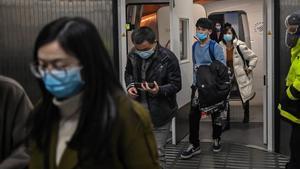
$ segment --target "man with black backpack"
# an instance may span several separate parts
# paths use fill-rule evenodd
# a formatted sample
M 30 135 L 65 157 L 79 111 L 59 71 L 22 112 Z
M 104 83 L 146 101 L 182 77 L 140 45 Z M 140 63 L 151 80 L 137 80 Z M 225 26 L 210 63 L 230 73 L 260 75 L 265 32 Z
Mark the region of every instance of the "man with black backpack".
M 189 128 L 190 133 L 189 138 L 190 145 L 186 150 L 181 153 L 181 158 L 186 159 L 190 158 L 195 155 L 201 152 L 200 146 L 199 133 L 199 125 L 201 117 L 200 110 L 199 108 L 215 104 L 219 101 L 225 100 L 228 94 L 229 94 L 230 88 L 228 84 L 222 84 L 222 82 L 229 81 L 229 77 L 228 70 L 226 66 L 226 62 L 224 56 L 223 50 L 216 41 L 211 40 L 209 35 L 212 33 L 213 24 L 212 21 L 206 18 L 200 18 L 196 24 L 196 34 L 195 39 L 197 39 L 193 46 L 193 83 L 191 87 L 192 89 L 192 104 L 190 113 L 189 118 Z M 222 126 L 220 114 L 221 114 L 221 110 L 219 111 L 215 111 L 212 113 L 213 139 L 213 145 L 212 147 L 214 152 L 218 152 L 221 151 L 221 146 L 220 142 L 222 130 Z M 198 91 L 198 101 L 195 101 L 195 92 Z

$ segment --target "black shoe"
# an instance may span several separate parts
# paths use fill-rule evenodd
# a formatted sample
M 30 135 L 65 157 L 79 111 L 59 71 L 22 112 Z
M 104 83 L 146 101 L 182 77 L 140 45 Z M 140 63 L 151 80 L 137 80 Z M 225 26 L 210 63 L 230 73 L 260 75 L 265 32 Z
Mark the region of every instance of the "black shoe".
M 191 143 L 186 150 L 181 153 L 181 158 L 184 159 L 188 159 L 194 156 L 195 155 L 200 154 L 201 152 L 200 146 L 196 147 L 194 147 Z
M 245 118 L 244 116 L 243 123 L 249 123 L 249 116 L 246 116 Z
M 249 123 L 249 110 L 245 110 L 244 112 L 244 116 L 243 123 Z
M 249 112 L 244 112 L 244 116 L 243 123 L 249 123 Z
M 220 139 L 214 139 L 213 146 L 213 152 L 220 152 L 222 148 L 221 144 L 220 143 Z
M 230 124 L 226 124 L 223 129 L 222 132 L 227 131 L 225 130 L 230 130 Z

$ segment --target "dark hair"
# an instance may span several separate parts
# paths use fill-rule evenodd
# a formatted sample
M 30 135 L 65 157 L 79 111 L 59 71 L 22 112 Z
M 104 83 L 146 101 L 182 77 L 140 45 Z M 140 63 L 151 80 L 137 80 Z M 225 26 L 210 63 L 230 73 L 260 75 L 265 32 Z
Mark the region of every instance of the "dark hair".
M 153 30 L 149 27 L 148 27 L 144 26 L 146 27 L 141 27 L 137 29 L 134 30 L 131 36 L 131 39 L 134 44 L 140 44 L 144 42 L 145 41 L 147 41 L 152 44 L 155 42 L 156 38 L 156 36 Z
M 199 18 L 196 23 L 196 27 L 201 27 L 207 29 L 213 29 L 213 23 L 210 19 L 206 18 Z
M 221 22 L 219 21 L 215 21 L 214 23 L 214 27 L 218 22 L 221 26 L 222 27 L 223 27 Z
M 38 50 L 43 46 L 52 42 L 57 41 L 65 51 L 78 59 L 83 67 L 82 72 L 82 76 L 85 83 L 81 100 L 81 108 L 80 117 L 77 128 L 68 146 L 73 148 L 79 152 L 79 164 L 87 156 L 97 155 L 97 157 L 102 156 L 109 147 L 107 144 L 110 137 L 113 123 L 118 113 L 110 110 L 111 101 L 110 96 L 116 91 L 122 91 L 121 86 L 112 69 L 112 64 L 108 53 L 101 39 L 96 27 L 89 21 L 85 19 L 77 17 L 64 17 L 56 20 L 46 25 L 40 32 L 36 40 L 34 48 L 34 61 L 38 62 Z M 33 112 L 31 119 L 31 127 L 30 138 L 36 143 L 38 148 L 45 154 L 45 167 L 48 167 L 48 158 L 46 158 L 49 153 L 50 136 L 53 128 L 59 121 L 59 117 L 58 108 L 52 104 L 53 97 L 45 88 L 42 81 L 39 79 L 39 84 L 42 91 L 42 98 L 40 102 Z
M 225 23 L 224 26 L 222 33 L 224 37 L 225 33 L 226 35 L 228 31 L 231 30 L 233 37 L 231 41 L 232 43 L 234 39 L 238 39 L 238 37 L 235 30 L 234 29 L 230 23 Z M 226 42 L 223 38 L 222 40 L 225 45 L 226 43 Z

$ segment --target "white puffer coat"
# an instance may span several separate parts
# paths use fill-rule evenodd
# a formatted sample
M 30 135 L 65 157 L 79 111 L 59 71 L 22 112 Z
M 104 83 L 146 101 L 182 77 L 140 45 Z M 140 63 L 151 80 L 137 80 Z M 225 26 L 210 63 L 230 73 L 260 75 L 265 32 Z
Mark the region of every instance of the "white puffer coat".
M 241 96 L 241 98 L 244 103 L 248 100 L 250 100 L 254 98 L 255 94 L 253 86 L 253 74 L 251 70 L 251 73 L 247 75 L 245 71 L 243 60 L 239 54 L 237 48 L 238 45 L 240 49 L 240 50 L 243 55 L 244 59 L 249 61 L 249 65 L 248 69 L 249 69 L 253 70 L 255 67 L 257 63 L 258 59 L 254 52 L 250 49 L 248 48 L 244 42 L 237 39 L 234 39 L 233 43 L 234 47 L 233 56 L 233 64 L 234 72 L 237 82 Z M 220 45 L 222 46 L 224 53 L 225 58 L 227 58 L 226 45 L 221 40 Z

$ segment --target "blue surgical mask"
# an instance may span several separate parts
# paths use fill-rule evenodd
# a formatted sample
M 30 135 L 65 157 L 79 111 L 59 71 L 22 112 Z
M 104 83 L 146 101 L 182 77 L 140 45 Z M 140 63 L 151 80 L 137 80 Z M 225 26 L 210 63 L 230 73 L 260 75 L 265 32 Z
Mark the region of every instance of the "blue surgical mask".
M 224 34 L 223 39 L 227 42 L 232 41 L 233 36 L 231 35 L 233 34 Z
M 80 70 L 82 69 L 79 67 L 74 67 L 68 69 L 62 70 L 58 70 L 44 71 L 43 73 L 43 77 L 42 79 L 44 83 L 47 90 L 57 98 L 66 98 L 74 95 L 80 92 L 84 84 L 83 79 L 82 81 Z
M 198 39 L 202 41 L 206 39 L 208 35 L 206 34 L 201 33 L 197 32 L 196 35 Z
M 155 52 L 153 48 L 147 51 L 142 51 L 136 50 L 135 53 L 143 59 L 147 59 L 151 56 L 153 56 L 151 55 Z

